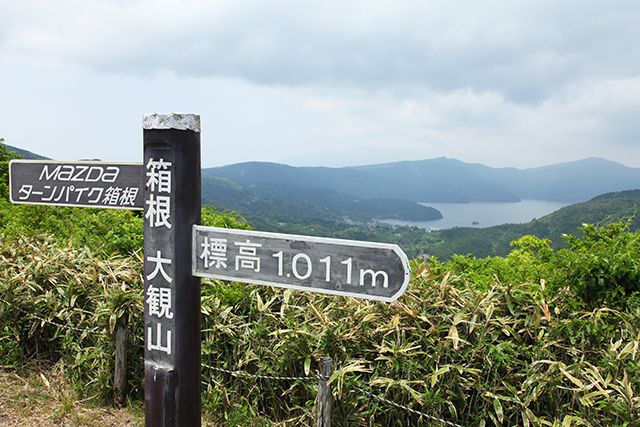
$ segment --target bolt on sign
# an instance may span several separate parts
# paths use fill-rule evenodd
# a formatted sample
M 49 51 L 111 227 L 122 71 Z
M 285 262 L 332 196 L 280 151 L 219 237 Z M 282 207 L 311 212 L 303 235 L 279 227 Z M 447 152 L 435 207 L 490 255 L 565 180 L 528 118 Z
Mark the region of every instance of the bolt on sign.
M 407 257 L 397 245 L 305 236 L 198 226 L 193 227 L 193 272 L 194 276 L 215 278 L 315 292 L 390 302 L 394 301 L 406 290 L 410 277 L 410 269 Z
M 141 164 L 92 162 L 87 161 L 69 162 L 46 161 L 12 160 L 9 167 L 10 185 L 10 200 L 16 204 L 35 204 L 102 208 L 143 209 L 143 191 L 142 187 L 143 171 Z

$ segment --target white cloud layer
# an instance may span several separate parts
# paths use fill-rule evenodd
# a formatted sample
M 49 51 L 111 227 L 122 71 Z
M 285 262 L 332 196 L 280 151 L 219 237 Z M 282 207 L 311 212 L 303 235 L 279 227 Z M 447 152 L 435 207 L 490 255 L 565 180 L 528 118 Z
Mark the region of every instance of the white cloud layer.
M 301 164 L 341 165 L 446 156 L 495 165 L 532 166 L 596 155 L 640 167 L 640 31 L 640 3 L 633 1 L 484 1 L 338 1 L 313 2 L 287 1 L 208 1 L 0 0 L 0 100 L 0 134 L 10 143 L 56 158 L 94 158 L 137 161 L 141 157 L 140 116 L 151 111 L 189 111 L 203 115 L 203 162 L 206 166 L 250 160 L 280 161 Z

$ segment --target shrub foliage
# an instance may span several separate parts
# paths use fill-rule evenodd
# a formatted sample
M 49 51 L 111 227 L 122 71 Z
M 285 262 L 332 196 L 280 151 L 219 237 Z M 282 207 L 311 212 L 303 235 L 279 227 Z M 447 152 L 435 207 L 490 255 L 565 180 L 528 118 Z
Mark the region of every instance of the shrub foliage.
M 620 223 L 606 226 L 584 226 L 581 238 L 567 237 L 568 247 L 555 252 L 547 241 L 528 236 L 517 241 L 507 258 L 458 257 L 444 264 L 432 259 L 411 262 L 415 274 L 406 294 L 392 305 L 208 280 L 202 286 L 203 364 L 235 371 L 294 377 L 315 374 L 320 356 L 332 356 L 336 369 L 331 381 L 336 397 L 334 425 L 431 425 L 414 414 L 375 401 L 356 390 L 355 386 L 403 405 L 463 425 L 633 425 L 640 417 L 640 299 L 638 295 L 639 236 Z M 29 358 L 61 364 L 82 393 L 110 398 L 112 383 L 114 327 L 118 317 L 127 317 L 130 330 L 129 397 L 142 399 L 142 321 L 143 305 L 140 256 L 95 256 L 90 250 L 50 237 L 1 237 L 0 244 L 0 356 L 4 365 L 20 366 Z M 289 425 L 312 424 L 315 383 L 301 380 L 282 381 L 248 378 L 203 368 L 203 404 L 224 425 L 246 425 L 277 422 Z

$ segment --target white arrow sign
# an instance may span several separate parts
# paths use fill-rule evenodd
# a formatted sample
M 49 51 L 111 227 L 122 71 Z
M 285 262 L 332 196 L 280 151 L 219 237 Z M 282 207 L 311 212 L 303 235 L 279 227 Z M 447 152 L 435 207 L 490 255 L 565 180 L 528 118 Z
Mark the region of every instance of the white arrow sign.
M 193 275 L 201 277 L 207 277 L 337 295 L 391 302 L 395 300 L 405 291 L 411 276 L 411 272 L 407 257 L 397 245 L 327 238 L 198 226 L 193 227 Z

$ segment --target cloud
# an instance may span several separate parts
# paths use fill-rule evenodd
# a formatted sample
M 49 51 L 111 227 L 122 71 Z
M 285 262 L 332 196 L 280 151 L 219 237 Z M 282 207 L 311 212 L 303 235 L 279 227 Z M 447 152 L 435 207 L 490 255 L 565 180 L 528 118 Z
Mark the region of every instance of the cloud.
M 634 117 L 640 105 L 640 79 L 602 80 L 576 82 L 552 94 L 543 103 L 525 104 L 513 101 L 495 92 L 476 92 L 468 88 L 447 92 L 422 91 L 403 98 L 388 94 L 344 93 L 343 97 L 331 96 L 313 100 L 307 106 L 328 117 L 333 128 L 373 146 L 380 157 L 375 161 L 398 158 L 397 152 L 415 159 L 446 156 L 497 166 L 530 166 L 594 156 L 606 157 L 637 166 L 636 155 L 640 155 L 640 129 Z
M 136 161 L 139 157 L 139 115 L 154 111 L 194 111 L 203 115 L 203 164 L 208 166 L 250 160 L 265 160 L 303 164 L 346 165 L 446 156 L 498 166 L 530 166 L 599 155 L 640 167 L 640 130 L 637 119 L 640 101 L 640 28 L 636 23 L 640 2 L 624 0 L 611 4 L 593 1 L 455 1 L 330 1 L 311 3 L 288 0 L 261 2 L 238 0 L 91 0 L 27 0 L 10 2 L 2 0 L 3 22 L 0 28 L 0 92 L 8 102 L 0 103 L 0 130 L 10 143 L 58 158 L 96 157 Z M 105 116 L 112 125 L 104 127 Z
M 380 1 L 361 2 L 329 1 L 311 4 L 295 1 L 254 2 L 246 1 L 154 1 L 63 0 L 58 2 L 35 1 L 14 2 L 8 7 L 9 41 L 3 44 L 3 50 L 25 52 L 35 57 L 46 56 L 73 61 L 103 71 L 144 75 L 170 73 L 185 77 L 214 77 L 237 78 L 264 85 L 334 87 L 397 91 L 416 87 L 445 92 L 469 88 L 476 92 L 494 92 L 516 102 L 540 102 L 557 90 L 577 80 L 606 76 L 625 77 L 637 71 L 640 48 L 640 34 L 636 18 L 640 13 L 640 3 L 620 0 L 615 7 L 607 3 L 576 1 L 481 2 L 405 1 L 391 3 Z

